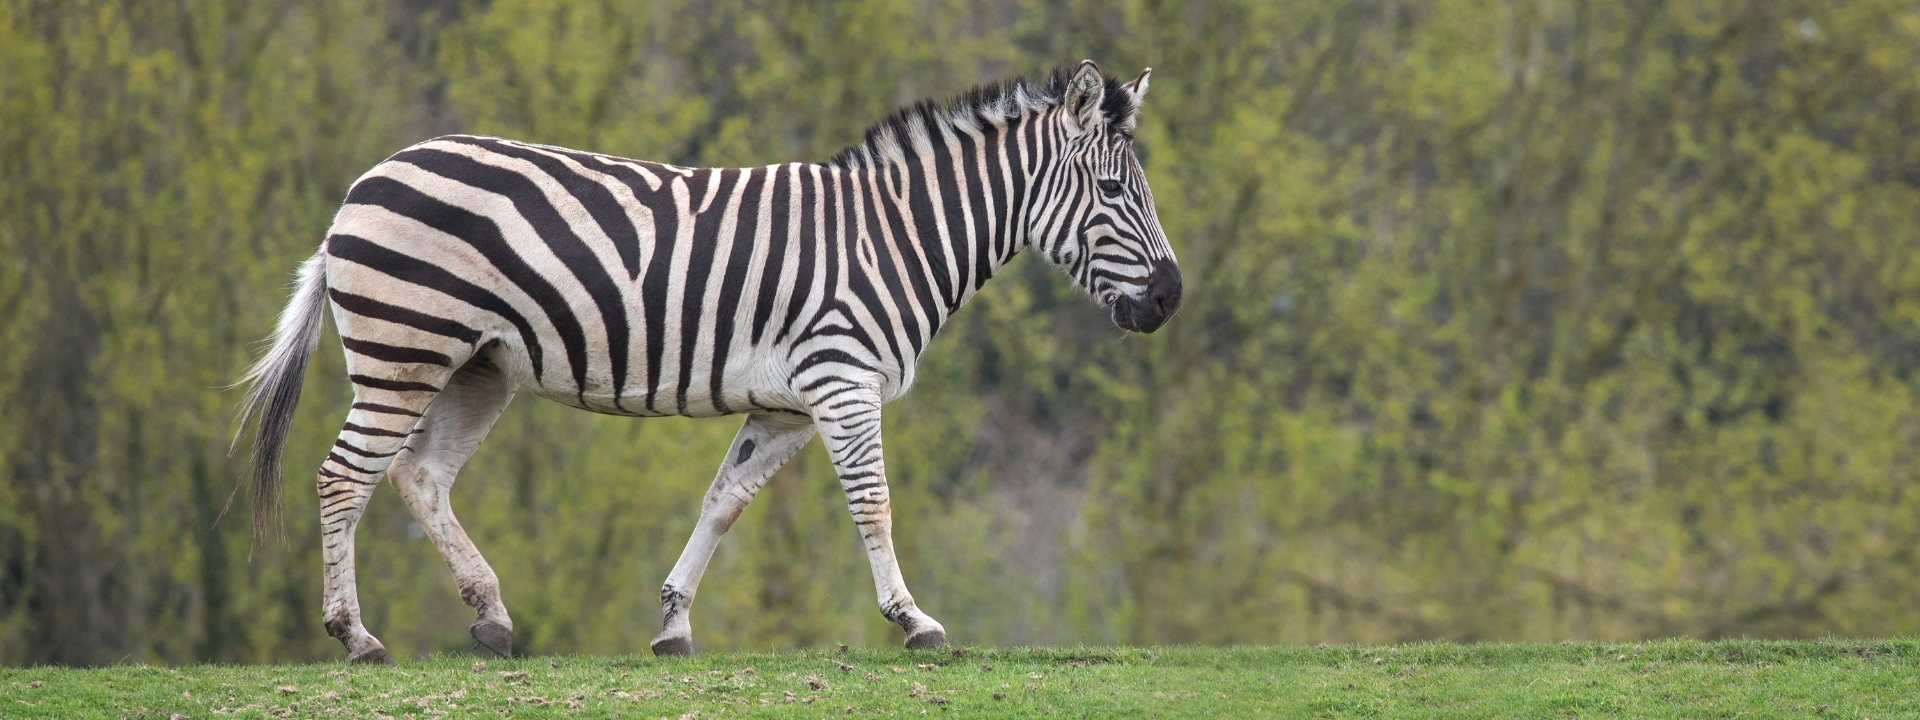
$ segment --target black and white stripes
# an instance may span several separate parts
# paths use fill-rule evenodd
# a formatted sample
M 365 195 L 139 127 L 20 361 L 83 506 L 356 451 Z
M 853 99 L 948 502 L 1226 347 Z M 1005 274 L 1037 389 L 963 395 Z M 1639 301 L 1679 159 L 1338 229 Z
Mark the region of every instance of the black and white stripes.
M 1121 85 L 1089 63 L 1036 84 L 1020 81 L 973 91 L 950 105 L 923 104 L 896 114 L 831 161 L 739 169 L 684 168 L 487 137 L 445 136 L 407 148 L 356 181 L 280 326 L 275 347 L 253 370 L 248 412 L 263 415 L 256 450 L 256 512 L 277 482 L 276 460 L 323 301 L 331 298 L 357 397 L 334 450 L 318 472 L 328 562 L 326 624 L 357 660 L 385 660 L 385 649 L 361 626 L 352 578 L 352 531 L 377 479 L 387 473 L 440 548 L 479 617 L 473 635 L 499 652 L 510 652 L 511 628 L 494 576 L 445 506 L 446 487 L 508 400 L 519 388 L 587 410 L 624 415 L 749 416 L 704 505 L 701 524 L 662 591 L 665 625 L 655 652 L 691 652 L 688 607 L 713 546 L 761 485 L 818 430 L 824 437 L 871 559 L 882 609 L 916 647 L 945 643 L 944 628 L 916 608 L 893 559 L 888 498 L 880 446 L 880 407 L 912 385 L 915 362 L 947 319 L 1017 253 L 1031 246 L 1106 306 L 1122 329 L 1152 332 L 1178 307 L 1179 275 L 1130 144 L 1148 74 Z

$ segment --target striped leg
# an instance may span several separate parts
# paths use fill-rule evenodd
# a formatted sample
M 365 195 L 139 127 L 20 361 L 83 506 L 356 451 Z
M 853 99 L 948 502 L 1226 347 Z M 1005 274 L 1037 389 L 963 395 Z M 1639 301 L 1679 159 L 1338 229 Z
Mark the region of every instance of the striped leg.
M 862 390 L 830 395 L 815 404 L 815 422 L 831 458 L 848 501 L 849 510 L 867 549 L 881 612 L 890 621 L 904 628 L 907 649 L 942 647 L 948 642 L 942 625 L 918 609 L 902 578 L 891 540 L 890 494 L 885 476 L 881 442 L 881 399 L 876 392 Z
M 750 415 L 738 433 L 705 498 L 696 528 L 661 590 L 663 630 L 650 644 L 655 655 L 691 655 L 693 651 L 689 613 L 697 587 L 718 542 L 772 475 L 789 461 L 814 435 L 814 426 L 805 418 L 774 415 Z
M 461 367 L 426 412 L 402 454 L 397 457 L 387 476 L 390 483 L 399 491 L 410 511 L 438 548 L 453 575 L 464 602 L 476 610 L 478 617 L 469 630 L 475 639 L 504 658 L 512 653 L 512 622 L 501 599 L 498 579 L 472 542 L 451 510 L 448 495 L 457 473 L 479 445 L 515 394 L 515 389 L 488 353 L 480 354 Z
M 368 379 L 356 375 L 355 401 L 332 451 L 318 470 L 324 566 L 323 624 L 330 635 L 345 644 L 351 662 L 389 663 L 393 661 L 382 644 L 365 629 L 361 621 L 354 570 L 354 531 L 372 493 L 438 389 L 430 385 L 371 380 L 377 387 L 362 383 Z

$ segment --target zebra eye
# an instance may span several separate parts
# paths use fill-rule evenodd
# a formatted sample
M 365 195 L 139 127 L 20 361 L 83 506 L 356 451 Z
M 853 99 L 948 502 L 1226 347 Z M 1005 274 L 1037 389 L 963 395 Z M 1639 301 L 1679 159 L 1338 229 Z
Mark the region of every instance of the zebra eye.
M 1118 181 L 1109 179 L 1103 179 L 1098 182 L 1099 189 L 1108 197 L 1118 197 L 1121 193 L 1121 185 Z

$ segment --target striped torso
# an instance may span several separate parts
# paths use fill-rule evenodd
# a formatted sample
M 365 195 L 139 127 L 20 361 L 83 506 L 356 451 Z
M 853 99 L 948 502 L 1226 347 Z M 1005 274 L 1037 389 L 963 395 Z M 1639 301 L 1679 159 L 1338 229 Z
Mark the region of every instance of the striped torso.
M 748 169 L 691 169 L 483 137 L 451 136 L 426 142 L 396 154 L 356 181 L 329 234 L 327 273 L 344 337 L 422 326 L 428 319 L 383 317 L 402 311 L 431 316 L 449 356 L 498 340 L 521 386 L 570 405 L 615 414 L 708 416 L 769 410 L 802 411 L 809 371 L 871 370 L 889 400 L 911 385 L 915 360 L 947 317 L 1017 250 L 1017 233 L 996 201 L 962 199 L 970 177 L 977 192 L 1011 200 L 1024 179 L 1002 167 L 962 168 L 938 163 L 856 167 L 796 163 Z

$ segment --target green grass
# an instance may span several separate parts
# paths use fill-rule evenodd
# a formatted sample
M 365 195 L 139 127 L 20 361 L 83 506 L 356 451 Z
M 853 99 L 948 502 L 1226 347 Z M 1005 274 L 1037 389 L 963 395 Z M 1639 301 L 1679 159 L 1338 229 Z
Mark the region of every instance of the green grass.
M 1908 717 L 1920 714 L 1920 639 L 1878 641 L 1665 641 L 1640 644 L 1484 645 L 1425 644 L 1385 647 L 959 649 L 926 652 L 870 651 L 714 655 L 685 660 L 644 657 L 541 657 L 507 660 L 446 657 L 385 667 L 314 665 L 0 669 L 0 717 L 417 717 L 669 717 L 866 715 L 1136 717 Z

